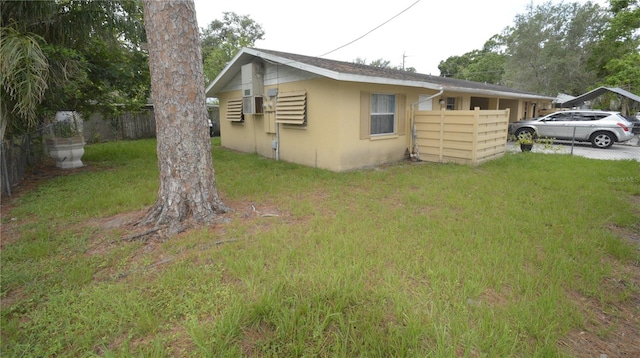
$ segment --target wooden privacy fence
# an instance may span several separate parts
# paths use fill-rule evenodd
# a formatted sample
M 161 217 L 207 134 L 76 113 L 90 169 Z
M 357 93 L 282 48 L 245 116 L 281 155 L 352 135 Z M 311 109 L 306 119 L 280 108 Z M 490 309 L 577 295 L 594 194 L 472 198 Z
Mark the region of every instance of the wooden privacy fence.
M 509 109 L 503 110 L 482 110 L 475 108 L 474 110 L 460 111 L 443 110 L 439 111 L 425 111 L 415 112 L 413 120 L 414 125 L 416 146 L 418 151 L 417 158 L 422 161 L 441 162 L 451 162 L 476 165 L 489 160 L 503 156 L 506 151 L 506 146 L 508 133 Z
M 122 139 L 130 139 L 153 138 L 156 136 L 155 120 L 153 110 L 145 110 L 147 111 L 133 112 L 125 112 L 118 118 L 119 138 Z

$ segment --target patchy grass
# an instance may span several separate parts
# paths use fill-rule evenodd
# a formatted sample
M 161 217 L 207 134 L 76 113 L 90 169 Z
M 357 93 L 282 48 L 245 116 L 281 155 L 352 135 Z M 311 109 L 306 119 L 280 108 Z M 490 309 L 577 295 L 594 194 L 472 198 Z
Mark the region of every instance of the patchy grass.
M 169 241 L 123 242 L 129 223 L 154 201 L 159 183 L 154 140 L 97 144 L 85 148 L 87 168 L 43 182 L 2 209 L 2 356 L 256 356 L 260 357 L 305 356 L 339 357 L 424 356 L 631 356 L 639 354 L 640 280 L 640 169 L 636 161 L 599 161 L 561 155 L 515 153 L 476 168 L 451 164 L 403 163 L 347 173 L 334 173 L 224 150 L 214 138 L 214 165 L 221 198 L 235 210 L 227 215 L 229 222 L 188 232 Z

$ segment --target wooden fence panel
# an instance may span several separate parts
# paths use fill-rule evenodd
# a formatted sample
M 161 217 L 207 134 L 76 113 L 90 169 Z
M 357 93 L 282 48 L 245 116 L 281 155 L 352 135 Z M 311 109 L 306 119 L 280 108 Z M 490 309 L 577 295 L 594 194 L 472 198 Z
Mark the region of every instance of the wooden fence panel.
M 152 110 L 148 111 L 134 112 L 126 112 L 119 117 L 120 139 L 124 139 L 155 138 L 156 132 L 154 114 Z
M 500 157 L 506 152 L 506 145 L 508 132 L 509 110 L 476 110 L 464 111 L 449 111 L 445 110 L 416 112 L 413 117 L 417 136 L 416 143 L 418 147 L 420 160 L 438 162 L 453 162 L 465 164 L 477 165 L 488 160 Z

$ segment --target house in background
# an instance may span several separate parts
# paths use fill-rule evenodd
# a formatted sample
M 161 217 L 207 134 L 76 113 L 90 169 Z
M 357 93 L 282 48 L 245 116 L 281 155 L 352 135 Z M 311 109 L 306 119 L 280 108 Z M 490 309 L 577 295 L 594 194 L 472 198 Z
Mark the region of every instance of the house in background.
M 243 48 L 207 88 L 207 97 L 219 98 L 221 143 L 223 147 L 245 152 L 254 152 L 266 157 L 337 171 L 349 170 L 401 160 L 411 152 L 416 140 L 414 121 L 415 113 L 443 113 L 439 131 L 443 133 L 448 131 L 446 124 L 456 119 L 445 119 L 444 115 L 456 112 L 504 110 L 505 117 L 493 140 L 499 142 L 498 147 L 506 145 L 506 122 L 535 117 L 540 109 L 551 108 L 554 98 L 520 91 L 501 86 L 428 75 L 261 49 Z M 440 148 L 440 159 L 446 157 L 447 148 Z

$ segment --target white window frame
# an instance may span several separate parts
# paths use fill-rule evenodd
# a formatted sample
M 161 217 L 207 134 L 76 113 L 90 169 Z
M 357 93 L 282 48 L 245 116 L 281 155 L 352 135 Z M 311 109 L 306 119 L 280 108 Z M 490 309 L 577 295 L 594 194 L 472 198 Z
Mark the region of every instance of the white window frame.
M 370 108 L 370 134 L 372 137 L 379 136 L 385 136 L 392 135 L 396 133 L 396 94 L 380 93 L 371 93 Z M 374 97 L 378 96 L 383 96 L 391 98 L 393 101 L 393 108 L 391 108 L 391 112 L 376 112 L 374 106 Z M 383 116 L 390 116 L 391 126 L 391 131 L 387 132 L 373 133 L 374 127 L 373 123 L 374 117 L 381 117 Z

